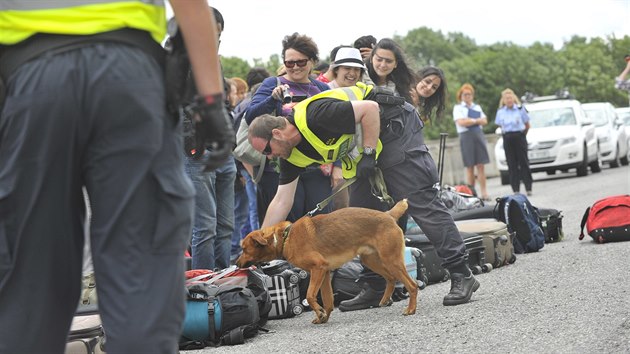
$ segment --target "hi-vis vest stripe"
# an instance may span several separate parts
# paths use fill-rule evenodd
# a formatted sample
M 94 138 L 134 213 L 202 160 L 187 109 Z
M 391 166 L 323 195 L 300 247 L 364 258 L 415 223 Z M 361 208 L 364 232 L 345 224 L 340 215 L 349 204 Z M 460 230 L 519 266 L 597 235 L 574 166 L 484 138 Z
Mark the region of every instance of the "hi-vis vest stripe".
M 69 35 L 90 35 L 128 27 L 149 32 L 156 42 L 161 43 L 166 36 L 166 14 L 163 0 L 16 0 L 1 0 L 0 5 L 0 44 L 11 45 L 18 43 L 37 33 L 62 34 Z
M 372 87 L 359 82 L 356 86 L 324 91 L 305 100 L 294 106 L 294 121 L 298 129 L 304 137 L 315 149 L 322 158 L 317 160 L 307 156 L 297 149 L 293 149 L 287 161 L 296 166 L 301 167 L 306 167 L 313 164 L 321 164 L 330 163 L 341 159 L 343 163 L 342 165 L 344 178 L 352 178 L 356 173 L 356 165 L 362 157 L 361 153 L 363 149 L 361 129 L 361 125 L 357 124 L 355 134 L 343 134 L 333 145 L 327 145 L 309 129 L 307 122 L 306 111 L 309 103 L 318 99 L 325 98 L 333 98 L 346 101 L 363 100 L 367 94 L 371 91 Z M 382 149 L 380 139 L 377 144 L 377 157 Z

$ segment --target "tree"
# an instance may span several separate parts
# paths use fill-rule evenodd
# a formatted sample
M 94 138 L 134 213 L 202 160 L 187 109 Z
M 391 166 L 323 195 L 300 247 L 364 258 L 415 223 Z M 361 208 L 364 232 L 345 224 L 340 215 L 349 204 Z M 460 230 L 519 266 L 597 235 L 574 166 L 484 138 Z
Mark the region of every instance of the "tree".
M 248 62 L 244 60 L 237 57 L 221 57 L 221 63 L 224 77 L 236 77 L 245 78 L 247 74 L 251 68 L 248 63 Z

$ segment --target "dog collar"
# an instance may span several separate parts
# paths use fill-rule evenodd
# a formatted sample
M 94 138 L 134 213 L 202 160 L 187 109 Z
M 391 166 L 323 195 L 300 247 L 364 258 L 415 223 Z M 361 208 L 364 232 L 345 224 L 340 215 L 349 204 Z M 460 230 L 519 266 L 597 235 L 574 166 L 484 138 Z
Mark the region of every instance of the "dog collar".
M 285 243 L 288 238 L 292 225 L 292 223 L 290 223 L 290 224 L 286 226 L 283 232 L 282 237 L 282 246 L 280 251 L 280 255 L 283 256 L 284 247 Z

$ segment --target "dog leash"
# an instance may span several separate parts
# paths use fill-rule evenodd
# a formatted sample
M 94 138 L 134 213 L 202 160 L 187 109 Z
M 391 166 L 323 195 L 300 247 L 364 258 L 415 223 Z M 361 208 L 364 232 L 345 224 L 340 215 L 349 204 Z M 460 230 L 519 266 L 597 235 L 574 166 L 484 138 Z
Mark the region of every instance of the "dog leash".
M 394 201 L 392 197 L 387 193 L 387 190 L 382 172 L 379 168 L 375 168 L 375 173 L 369 177 L 369 181 L 371 185 L 371 191 L 374 196 L 382 202 L 387 203 L 390 208 L 394 206 Z
M 340 186 L 328 197 L 316 205 L 316 208 L 308 212 L 306 215 L 310 217 L 314 215 L 316 212 L 321 211 L 324 207 L 330 203 L 334 196 L 349 186 L 357 180 L 357 179 L 358 178 L 354 177 L 344 181 L 344 183 Z

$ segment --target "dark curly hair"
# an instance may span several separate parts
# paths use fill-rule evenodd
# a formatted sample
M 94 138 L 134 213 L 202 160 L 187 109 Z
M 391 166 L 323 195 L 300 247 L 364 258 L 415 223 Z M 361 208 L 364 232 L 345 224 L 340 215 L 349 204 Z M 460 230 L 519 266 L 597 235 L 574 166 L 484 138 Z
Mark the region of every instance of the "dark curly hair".
M 319 53 L 318 48 L 312 38 L 305 35 L 301 35 L 297 32 L 290 35 L 285 36 L 282 42 L 283 48 L 282 53 L 282 57 L 284 60 L 286 50 L 293 49 L 307 56 L 307 57 L 315 62 L 319 62 Z

